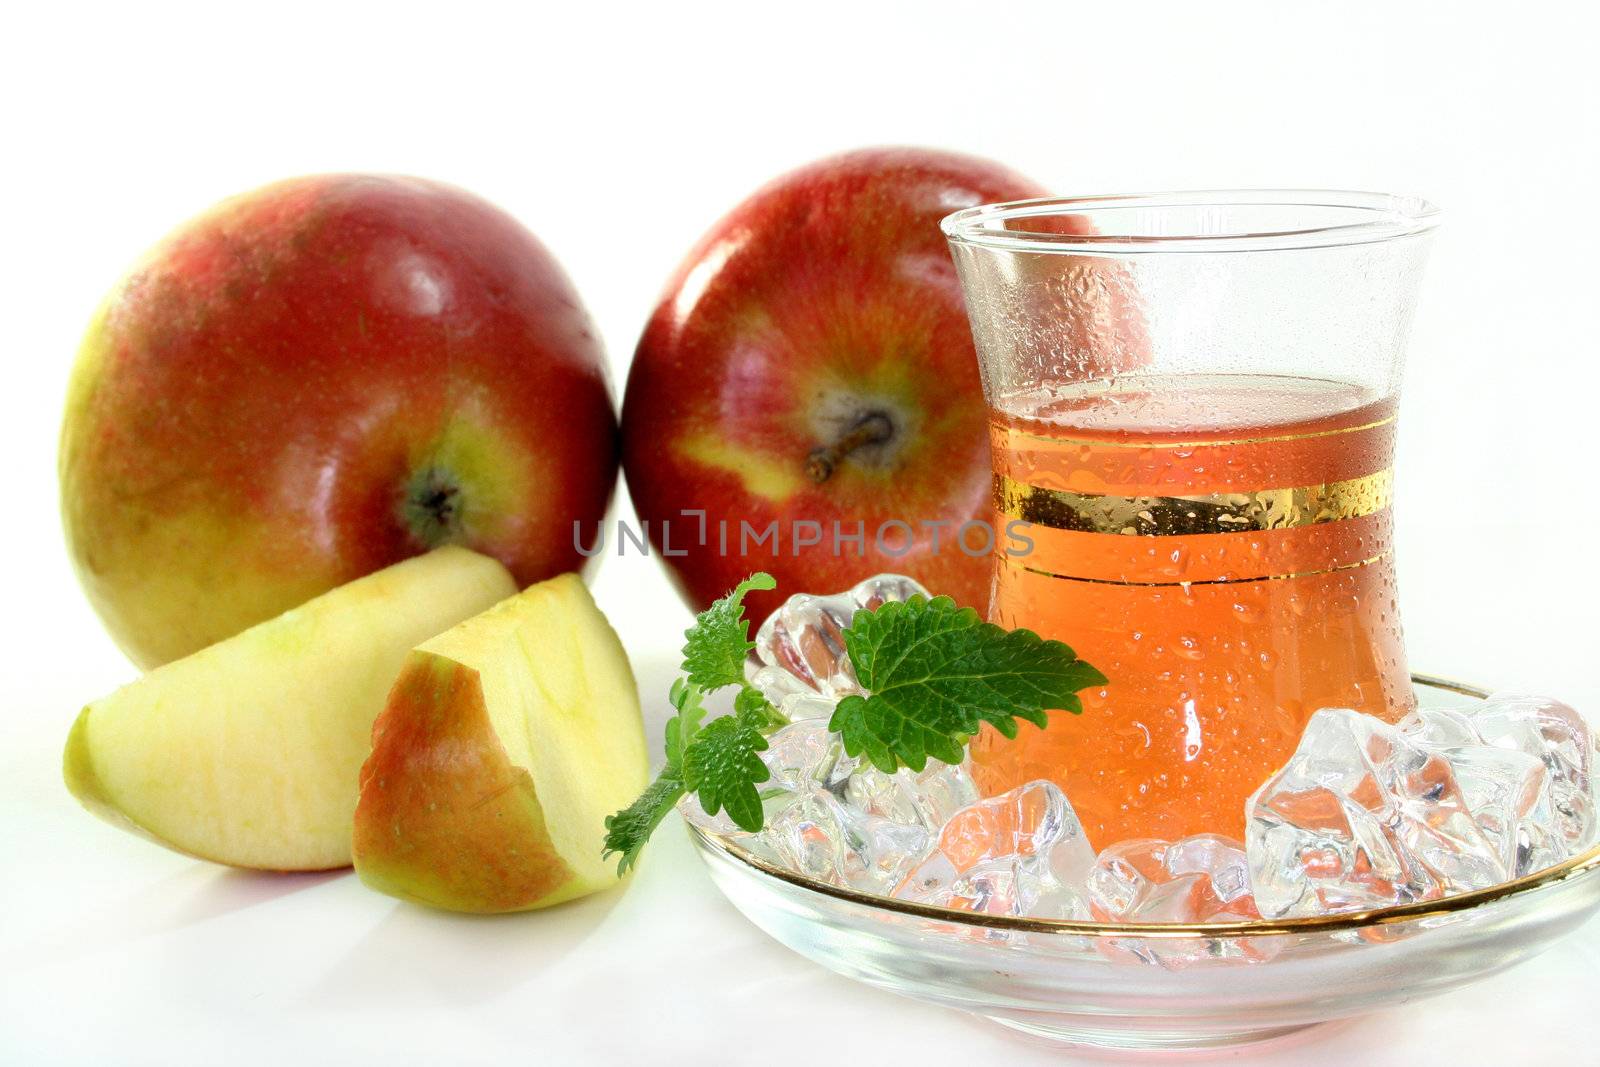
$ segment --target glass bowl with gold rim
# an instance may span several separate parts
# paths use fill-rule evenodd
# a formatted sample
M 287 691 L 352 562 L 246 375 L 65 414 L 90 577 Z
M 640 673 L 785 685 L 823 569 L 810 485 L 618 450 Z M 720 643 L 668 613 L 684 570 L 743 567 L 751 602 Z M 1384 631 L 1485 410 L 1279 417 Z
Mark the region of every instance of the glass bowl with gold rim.
M 746 917 L 782 944 L 840 974 L 915 999 L 968 1011 L 1017 1031 L 1066 1044 L 1129 1049 L 1217 1048 L 1274 1039 L 1309 1026 L 1418 1000 L 1465 985 L 1528 959 L 1585 922 L 1600 906 L 1600 847 L 1553 867 L 1491 888 L 1430 901 L 1312 918 L 1221 923 L 1128 925 L 984 915 L 886 898 L 834 886 L 767 863 L 693 825 L 689 832 L 716 885 Z M 1415 675 L 1420 707 L 1468 707 L 1486 691 L 1462 684 Z

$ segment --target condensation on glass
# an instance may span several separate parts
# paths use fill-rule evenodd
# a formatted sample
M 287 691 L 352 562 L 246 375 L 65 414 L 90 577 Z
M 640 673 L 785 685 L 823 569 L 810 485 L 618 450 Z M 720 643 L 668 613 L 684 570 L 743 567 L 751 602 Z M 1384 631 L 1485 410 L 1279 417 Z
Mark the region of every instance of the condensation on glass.
M 995 521 L 1027 523 L 1027 544 L 995 555 L 990 618 L 1067 642 L 1111 681 L 1084 695 L 1082 716 L 1059 715 L 1043 733 L 1028 726 L 1014 742 L 988 732 L 972 745 L 979 783 L 989 793 L 1042 777 L 1062 785 L 1098 848 L 1126 838 L 1242 833 L 1244 799 L 1291 753 L 1308 717 L 1320 707 L 1347 707 L 1395 720 L 1411 708 L 1392 557 L 1393 450 L 1404 349 L 1436 210 L 1424 201 L 1369 193 L 1274 191 L 1051 199 L 971 208 L 944 220 L 969 311 L 990 411 Z

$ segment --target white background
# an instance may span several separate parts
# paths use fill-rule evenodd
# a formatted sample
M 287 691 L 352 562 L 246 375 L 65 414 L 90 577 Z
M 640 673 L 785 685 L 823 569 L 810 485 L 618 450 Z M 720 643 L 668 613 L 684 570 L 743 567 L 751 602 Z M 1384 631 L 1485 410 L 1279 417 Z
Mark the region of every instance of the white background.
M 1067 194 L 1223 186 L 1333 186 L 1423 193 L 1446 207 L 1411 347 L 1399 460 L 1400 567 L 1411 660 L 1418 669 L 1557 693 L 1595 714 L 1596 489 L 1596 65 L 1591 34 L 1553 6 L 1519 3 L 1475 19 L 1465 6 L 1243 4 L 766 4 L 517 6 L 501 12 L 458 3 L 28 6 L 4 15 L 0 64 L 4 419 L 5 670 L 0 735 L 0 1062 L 239 1062 L 738 1062 L 809 1063 L 868 1055 L 1045 1062 L 1045 1054 L 983 1025 L 844 982 L 765 940 L 716 895 L 673 825 L 632 888 L 543 914 L 482 921 L 426 912 L 364 891 L 350 875 L 277 877 L 231 872 L 162 852 L 79 812 L 59 782 L 59 749 L 78 706 L 133 676 L 78 593 L 55 518 L 54 445 L 66 372 L 88 313 L 132 258 L 171 226 L 218 198 L 289 174 L 333 170 L 406 171 L 453 181 L 492 198 L 524 220 L 564 262 L 600 325 L 620 387 L 636 335 L 671 267 L 705 227 L 765 179 L 822 154 L 870 143 L 927 143 L 995 157 Z M 1498 1063 L 1593 1055 L 1600 1042 L 1600 926 L 1591 926 L 1537 962 L 1450 997 L 1317 1032 L 1294 1047 L 1240 1056 L 1240 1063 Z M 595 590 L 634 655 L 655 737 L 677 635 L 688 620 L 652 561 L 632 556 L 604 566 Z

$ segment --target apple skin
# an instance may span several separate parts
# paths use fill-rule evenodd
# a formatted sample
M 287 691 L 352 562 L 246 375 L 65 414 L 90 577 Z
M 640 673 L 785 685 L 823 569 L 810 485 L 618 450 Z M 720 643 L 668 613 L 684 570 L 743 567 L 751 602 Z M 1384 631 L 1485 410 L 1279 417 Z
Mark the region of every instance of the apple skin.
M 416 903 L 472 914 L 540 909 L 616 886 L 616 865 L 603 856 L 606 818 L 636 799 L 649 783 L 649 762 L 635 678 L 622 643 L 576 573 L 537 584 L 423 643 L 411 652 L 374 723 L 353 821 L 352 854 L 359 878 L 373 889 Z
M 795 592 L 839 589 L 877 572 L 901 572 L 980 610 L 987 606 L 990 558 L 961 552 L 952 539 L 961 522 L 988 519 L 991 482 L 986 410 L 962 292 L 938 221 L 964 206 L 1044 195 L 1042 187 L 996 164 L 968 156 L 918 148 L 873 148 L 821 160 L 777 179 L 744 201 L 707 233 L 677 270 L 641 336 L 628 378 L 623 415 L 623 465 L 633 502 L 681 594 L 698 611 L 757 568 L 775 574 L 779 588 L 747 598 L 751 616 L 759 620 Z M 888 416 L 894 435 L 846 456 L 821 483 L 807 473 L 812 450 L 833 444 L 872 411 Z M 759 531 L 775 519 L 781 526 L 780 556 L 763 546 L 740 555 L 741 521 Z M 793 553 L 788 524 L 796 518 L 822 523 L 822 544 Z M 835 519 L 846 536 L 865 522 L 865 553 L 831 538 Z M 912 539 L 899 527 L 885 531 L 889 552 L 878 551 L 873 532 L 890 519 L 912 524 Z M 698 518 L 680 515 L 685 508 L 706 511 L 707 545 L 698 544 Z M 722 520 L 731 534 L 726 555 L 718 542 Z M 923 521 L 948 521 L 942 532 L 922 527 Z M 672 529 L 663 546 L 663 521 Z
M 570 899 L 562 890 L 574 882 L 572 871 L 550 842 L 543 810 L 530 776 L 512 763 L 492 728 L 482 692 L 471 669 L 440 656 L 414 653 L 390 694 L 386 709 L 375 727 L 375 750 L 363 768 L 353 847 L 360 876 L 367 885 L 394 897 L 439 908 L 484 913 L 515 911 Z M 383 789 L 391 777 L 397 785 Z
M 223 202 L 170 234 L 116 287 L 92 321 L 70 381 L 59 462 L 63 520 L 71 556 L 88 596 L 124 652 L 146 669 L 190 653 L 343 583 L 444 543 L 460 543 L 501 560 L 521 586 L 582 566 L 571 524 L 591 528 L 604 517 L 616 478 L 616 418 L 601 345 L 572 285 L 544 247 L 514 219 L 481 199 L 448 185 L 408 177 L 329 175 L 286 180 Z

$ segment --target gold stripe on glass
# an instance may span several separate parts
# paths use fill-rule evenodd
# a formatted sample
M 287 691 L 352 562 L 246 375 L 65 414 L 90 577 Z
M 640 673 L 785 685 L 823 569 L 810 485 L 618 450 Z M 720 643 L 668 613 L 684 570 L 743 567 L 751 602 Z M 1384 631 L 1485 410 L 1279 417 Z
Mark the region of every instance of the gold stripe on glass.
M 1364 567 L 1387 558 L 1390 552 L 1383 552 L 1368 558 L 1318 569 L 1285 573 L 1238 577 L 1225 577 L 1185 580 L 1173 579 L 1157 581 L 1136 581 L 1117 579 L 1087 577 L 1060 573 L 1036 567 L 1021 565 L 1021 569 L 1031 574 L 1068 581 L 1107 585 L 1149 587 L 1171 587 L 1222 584 L 1241 584 L 1311 577 Z
M 1077 438 L 1035 433 L 1015 427 L 1007 428 L 1005 432 L 1012 437 L 1042 441 L 1052 446 L 1069 445 L 1081 445 L 1098 449 L 1111 448 L 1128 448 L 1143 451 L 1151 449 L 1187 449 L 1236 446 L 1299 441 L 1366 431 L 1386 426 L 1396 421 L 1396 416 L 1392 415 L 1387 417 L 1359 425 L 1298 433 L 1209 440 L 1204 439 L 1163 441 L 1151 441 L 1137 437 L 1121 440 L 1114 438 Z
M 1023 484 L 996 474 L 993 489 L 996 509 L 1006 517 L 1061 530 L 1141 536 L 1189 535 L 1282 529 L 1314 525 L 1372 515 L 1390 506 L 1392 499 L 1392 468 L 1362 476 L 1313 486 L 1178 496 L 1131 496 L 1070 492 Z

